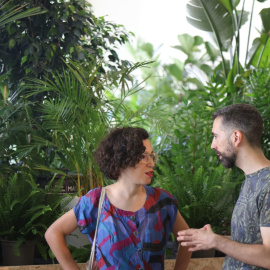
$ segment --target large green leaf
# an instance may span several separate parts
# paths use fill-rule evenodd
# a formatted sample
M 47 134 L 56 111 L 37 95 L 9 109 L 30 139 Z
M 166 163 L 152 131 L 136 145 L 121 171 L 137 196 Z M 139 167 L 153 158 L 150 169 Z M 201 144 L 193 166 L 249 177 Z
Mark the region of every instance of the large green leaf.
M 263 27 L 261 35 L 258 38 L 254 39 L 252 46 L 249 52 L 248 51 L 247 62 L 247 66 L 259 67 L 263 67 L 268 65 L 270 58 L 270 43 L 269 34 L 268 34 L 270 30 L 270 8 L 265 8 L 267 9 L 262 9 L 260 13 L 261 18 Z
M 183 68 L 180 68 L 176 63 L 172 63 L 174 64 L 170 64 L 168 67 L 168 70 L 170 73 L 171 74 L 180 81 L 184 80 L 183 79 Z
M 217 59 L 219 55 L 219 51 L 209 42 L 205 42 L 205 48 L 209 56 L 211 61 L 213 62 Z
M 203 44 L 203 39 L 199 36 L 191 36 L 188 34 L 181 34 L 183 35 L 178 35 L 178 39 L 180 44 L 181 45 L 173 46 L 173 48 L 181 50 L 183 52 L 188 56 L 189 56 L 194 52 L 199 51 L 198 46 L 202 44 Z
M 232 12 L 237 6 L 240 2 L 240 0 L 232 0 L 234 1 L 228 0 L 220 0 L 220 1 L 227 9 L 231 14 Z
M 270 40 L 269 36 L 265 33 L 263 33 L 260 38 L 255 39 L 253 42 L 253 44 L 248 56 L 248 62 L 247 66 L 260 67 L 265 67 L 269 65 L 270 57 Z
M 268 33 L 270 30 L 270 8 L 264 8 L 266 9 L 262 9 L 260 13 L 260 15 L 261 17 L 264 30 L 265 33 Z
M 225 6 L 218 0 L 214 0 L 210 1 L 206 0 L 192 0 L 187 3 L 187 12 L 188 14 L 187 19 L 190 24 L 199 29 L 204 31 L 213 32 L 216 38 L 220 48 L 227 49 L 231 44 L 234 34 L 232 23 L 232 17 Z

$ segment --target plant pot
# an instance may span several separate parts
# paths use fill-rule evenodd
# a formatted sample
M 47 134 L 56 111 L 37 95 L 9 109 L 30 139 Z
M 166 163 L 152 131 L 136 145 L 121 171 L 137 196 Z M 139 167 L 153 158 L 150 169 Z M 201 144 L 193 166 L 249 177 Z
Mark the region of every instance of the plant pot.
M 17 241 L 12 241 L 2 240 L 1 239 L 2 247 L 3 266 L 7 266 L 26 265 L 33 265 L 34 257 L 34 253 L 35 243 L 33 242 L 28 242 L 22 245 L 19 250 L 21 255 L 17 256 L 14 252 L 14 246 L 16 242 Z

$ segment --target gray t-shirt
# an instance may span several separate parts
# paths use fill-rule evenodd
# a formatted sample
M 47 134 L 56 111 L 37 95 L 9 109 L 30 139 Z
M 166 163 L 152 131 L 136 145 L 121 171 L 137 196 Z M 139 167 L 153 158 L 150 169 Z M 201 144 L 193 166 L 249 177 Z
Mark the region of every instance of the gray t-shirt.
M 270 167 L 266 167 L 254 173 L 247 175 L 245 180 L 242 185 L 239 197 L 234 209 L 231 222 L 231 239 L 240 243 L 253 244 L 262 244 L 262 240 L 260 231 L 260 227 L 270 227 Z M 227 256 L 226 257 L 223 264 L 223 270 L 233 270 L 237 269 L 248 270 L 252 269 L 261 270 L 265 268 L 249 265 Z

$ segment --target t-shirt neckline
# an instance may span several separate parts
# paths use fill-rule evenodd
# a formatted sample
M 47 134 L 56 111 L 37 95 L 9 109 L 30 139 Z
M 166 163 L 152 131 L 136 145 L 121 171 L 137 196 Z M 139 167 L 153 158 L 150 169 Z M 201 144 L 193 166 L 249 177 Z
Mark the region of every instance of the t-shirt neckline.
M 149 195 L 148 189 L 147 186 L 143 185 L 144 188 L 146 192 L 146 198 L 143 206 L 138 210 L 134 212 L 133 211 L 129 211 L 118 208 L 113 205 L 108 198 L 106 192 L 105 195 L 105 200 L 108 204 L 110 209 L 111 208 L 115 209 L 116 212 L 121 215 L 128 216 L 132 216 L 141 211 L 146 208 L 145 207 L 145 206 L 147 202 Z

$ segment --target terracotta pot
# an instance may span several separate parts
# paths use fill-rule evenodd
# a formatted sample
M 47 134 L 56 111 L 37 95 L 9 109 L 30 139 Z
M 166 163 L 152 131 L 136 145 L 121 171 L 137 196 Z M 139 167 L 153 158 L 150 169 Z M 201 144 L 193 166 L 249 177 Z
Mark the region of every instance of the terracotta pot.
M 2 248 L 3 266 L 7 266 L 26 265 L 33 265 L 35 244 L 34 242 L 28 242 L 24 244 L 20 247 L 20 254 L 18 257 L 14 252 L 14 246 L 16 242 L 14 241 L 1 240 L 2 246 Z

